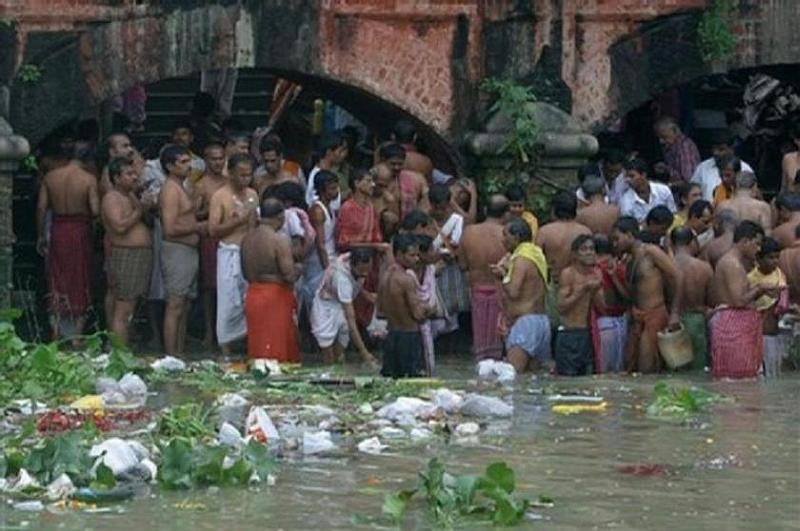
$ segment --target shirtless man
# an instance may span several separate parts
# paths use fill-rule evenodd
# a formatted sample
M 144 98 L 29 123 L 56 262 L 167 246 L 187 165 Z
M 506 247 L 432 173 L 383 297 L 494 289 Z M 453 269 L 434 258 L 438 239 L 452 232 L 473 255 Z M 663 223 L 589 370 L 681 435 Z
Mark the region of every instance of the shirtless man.
M 795 241 L 795 232 L 797 227 L 800 226 L 800 192 L 794 193 L 780 193 L 776 199 L 776 205 L 778 212 L 778 222 L 772 234 L 773 238 L 778 241 L 782 248 L 791 247 Z
M 467 270 L 469 284 L 471 289 L 471 304 L 474 354 L 477 360 L 488 358 L 500 359 L 502 353 L 502 341 L 497 332 L 497 320 L 502 308 L 501 294 L 494 274 L 489 266 L 499 262 L 506 253 L 503 237 L 504 227 L 509 211 L 508 199 L 501 195 L 493 195 L 489 199 L 486 211 L 486 220 L 481 223 L 465 226 L 458 251 L 459 263 L 463 270 Z
M 229 177 L 227 183 L 214 193 L 210 202 L 208 222 L 209 235 L 219 240 L 217 252 L 217 309 L 216 332 L 219 343 L 224 355 L 230 355 L 230 344 L 241 339 L 247 334 L 244 310 L 244 299 L 247 286 L 241 268 L 240 246 L 247 231 L 256 224 L 256 214 L 258 199 L 256 192 L 248 186 L 252 183 L 254 163 L 248 154 L 239 154 L 233 156 L 228 162 Z
M 796 304 L 800 304 L 800 225 L 798 225 L 795 234 L 795 242 L 789 247 L 783 249 L 780 254 L 779 262 L 779 266 L 786 276 L 789 289 L 789 295 L 791 303 Z
M 416 144 L 418 139 L 416 129 L 411 122 L 404 120 L 397 121 L 392 130 L 392 140 L 402 145 L 406 152 L 404 168 L 420 174 L 424 176 L 428 184 L 431 185 L 433 180 L 432 177 L 434 167 L 430 158 L 418 151 Z
M 136 151 L 127 134 L 121 133 L 114 133 L 109 136 L 107 140 L 107 145 L 108 149 L 107 153 L 109 162 L 116 158 L 131 158 L 134 162 L 134 168 L 138 172 L 142 170 L 144 162 Z M 106 166 L 102 172 L 99 184 L 99 193 L 101 198 L 114 187 L 110 180 L 108 172 L 108 166 Z
M 395 263 L 389 265 L 381 276 L 378 289 L 378 303 L 379 311 L 388 320 L 389 332 L 383 344 L 383 364 L 381 370 L 382 376 L 395 378 L 406 377 L 418 377 L 425 373 L 424 351 L 420 324 L 433 315 L 435 310 L 424 306 L 417 293 L 417 281 L 408 270 L 414 270 L 419 260 L 418 238 L 411 234 L 397 234 L 392 241 Z
M 199 275 L 202 294 L 205 325 L 203 344 L 206 348 L 210 348 L 214 345 L 216 313 L 217 267 L 217 254 L 218 240 L 207 234 L 202 234 L 200 240 L 200 268 Z M 226 162 L 224 155 L 224 147 L 219 142 L 211 142 L 204 149 L 206 171 L 195 187 L 194 194 L 196 201 L 196 216 L 199 221 L 207 221 L 212 196 L 227 182 L 224 173 Z
M 498 264 L 491 264 L 492 273 L 502 280 L 505 313 L 510 327 L 506 342 L 507 359 L 519 374 L 524 372 L 531 361 L 535 367 L 550 359 L 551 328 L 545 309 L 547 264 L 542 250 L 532 242 L 532 232 L 528 223 L 519 218 L 512 218 L 503 229 L 502 243 L 509 254 Z
M 720 258 L 732 248 L 733 244 L 733 235 L 739 220 L 735 212 L 728 209 L 724 209 L 717 212 L 715 224 L 715 231 L 717 235 L 701 252 L 700 258 L 708 262 L 712 267 L 715 267 Z
M 273 136 L 268 135 L 263 138 L 260 145 L 260 153 L 264 164 L 255 170 L 255 175 L 254 188 L 260 198 L 263 194 L 264 190 L 272 186 L 285 182 L 295 182 L 303 186 L 306 184 L 296 175 L 284 170 L 283 147 L 279 140 Z
M 161 151 L 160 162 L 167 175 L 159 196 L 160 217 L 163 234 L 161 254 L 161 266 L 166 300 L 164 318 L 164 348 L 168 355 L 181 355 L 184 351 L 189 301 L 196 296 L 199 261 L 198 245 L 200 236 L 206 229 L 206 223 L 197 221 L 195 214 L 195 202 L 186 190 L 185 180 L 190 177 L 192 159 L 187 149 L 172 145 Z
M 393 185 L 392 170 L 384 163 L 379 163 L 371 169 L 373 176 L 373 180 L 375 185 L 373 189 L 372 202 L 379 219 L 383 233 L 386 238 L 391 238 L 396 232 L 400 223 L 400 202 Z
M 659 366 L 659 355 L 657 333 L 667 328 L 674 329 L 679 326 L 682 288 L 682 276 L 673 259 L 656 245 L 642 243 L 639 239 L 639 229 L 637 219 L 623 215 L 616 223 L 611 235 L 611 239 L 618 256 L 631 255 L 631 262 L 627 269 L 628 275 L 628 283 L 633 299 L 631 332 L 626 353 L 626 367 L 629 372 L 653 373 L 657 371 Z M 673 295 L 669 313 L 667 309 L 667 292 Z
M 711 300 L 715 310 L 709 322 L 712 366 L 713 377 L 732 378 L 755 378 L 762 366 L 763 346 L 762 318 L 753 303 L 764 294 L 775 296 L 774 289 L 764 285 L 754 287 L 749 283 L 747 275 L 759 252 L 764 233 L 760 226 L 750 221 L 742 221 L 735 230 L 732 249 L 719 260 L 714 273 L 711 290 Z
M 713 276 L 713 270 L 708 263 L 695 257 L 696 252 L 693 243 L 696 237 L 689 227 L 680 227 L 673 230 L 670 236 L 676 264 L 683 276 L 682 293 L 681 323 L 689 335 L 692 343 L 693 357 L 692 369 L 702 369 L 709 365 L 708 356 L 706 322 L 707 318 L 710 282 Z
M 428 184 L 424 176 L 418 172 L 405 169 L 406 151 L 399 143 L 389 143 L 382 146 L 379 151 L 379 157 L 381 162 L 385 163 L 392 173 L 392 183 L 389 189 L 390 193 L 399 199 L 401 218 L 414 209 L 420 209 L 428 213 L 429 209 L 428 198 Z
M 91 298 L 92 221 L 99 213 L 99 203 L 98 186 L 96 177 L 82 169 L 77 161 L 71 160 L 67 164 L 52 170 L 44 176 L 40 187 L 37 206 L 37 226 L 38 230 L 37 251 L 43 256 L 47 255 L 48 295 L 52 329 L 54 338 L 82 334 Z M 48 209 L 52 211 L 52 222 L 48 241 L 46 218 Z
M 139 176 L 131 159 L 125 158 L 112 159 L 108 167 L 108 174 L 113 187 L 103 198 L 101 207 L 102 221 L 111 243 L 110 259 L 108 265 L 113 283 L 114 302 L 112 309 L 112 318 L 109 324 L 110 330 L 117 335 L 124 344 L 128 344 L 128 329 L 138 301 L 148 292 L 152 265 L 152 241 L 149 228 L 142 222 L 143 208 L 136 194 L 140 186 Z
M 591 176 L 585 179 L 581 187 L 583 194 L 588 204 L 577 211 L 576 220 L 579 223 L 587 227 L 595 234 L 609 235 L 614 224 L 621 214 L 618 206 L 606 202 L 606 191 L 605 182 L 601 177 Z
M 284 222 L 284 210 L 281 202 L 273 198 L 267 198 L 261 204 L 259 225 L 247 233 L 241 244 L 241 258 L 243 275 L 248 284 L 245 305 L 248 334 L 248 357 L 252 359 L 267 358 L 286 363 L 299 363 L 300 357 L 297 328 L 295 323 L 297 303 L 294 290 L 294 284 L 299 276 L 301 265 L 294 263 L 290 241 L 278 233 Z
M 791 128 L 790 135 L 798 150 L 785 154 L 782 161 L 782 181 L 781 192 L 800 192 L 800 181 L 798 178 L 798 172 L 800 172 L 800 124 L 794 123 Z
M 592 236 L 583 234 L 575 238 L 571 245 L 573 259 L 571 265 L 561 271 L 559 282 L 558 305 L 561 321 L 556 336 L 554 356 L 557 374 L 570 376 L 589 375 L 593 373 L 595 355 L 591 327 L 591 308 L 603 308 L 603 297 L 602 280 L 597 268 L 597 257 Z
M 718 208 L 723 209 L 727 208 L 735 212 L 740 220 L 749 220 L 761 225 L 764 229 L 766 234 L 770 234 L 772 227 L 772 213 L 770 205 L 763 200 L 757 199 L 756 195 L 757 191 L 756 187 L 757 183 L 755 175 L 751 172 L 743 171 L 736 176 L 736 185 L 733 197 L 721 203 Z

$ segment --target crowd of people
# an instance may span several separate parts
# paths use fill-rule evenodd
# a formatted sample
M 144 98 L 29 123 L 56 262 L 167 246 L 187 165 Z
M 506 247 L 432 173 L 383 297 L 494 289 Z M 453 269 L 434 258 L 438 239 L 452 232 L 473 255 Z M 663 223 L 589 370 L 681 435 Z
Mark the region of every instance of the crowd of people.
M 797 313 L 800 287 L 800 129 L 795 139 L 799 151 L 785 155 L 783 188 L 771 203 L 765 201 L 751 167 L 736 157 L 729 139 L 715 141 L 712 158 L 701 161 L 696 145 L 668 118 L 654 125 L 663 146 L 664 161 L 653 165 L 612 148 L 579 172 L 578 190 L 561 191 L 552 199 L 552 219 L 543 224 L 526 206 L 526 188 L 512 184 L 502 193 L 479 198 L 474 182 L 436 171 L 431 159 L 417 149 L 415 127 L 398 121 L 389 140 L 377 146 L 369 167 L 347 167 L 348 140 L 340 131 L 319 137 L 317 161 L 305 173 L 299 163 L 285 159 L 282 140 L 273 134 L 256 136 L 235 132 L 196 145 L 193 123 L 178 123 L 156 159 L 143 160 L 124 133 L 107 138 L 107 165 L 90 168 L 66 149 L 43 177 L 37 206 L 38 250 L 45 255 L 53 329 L 56 336 L 82 333 L 92 294 L 92 236 L 96 219 L 102 224 L 105 283 L 104 314 L 108 329 L 127 343 L 134 314 L 145 300 L 150 328 L 168 355 L 183 355 L 192 300 L 202 300 L 205 346 L 229 355 L 245 349 L 249 357 L 300 363 L 300 330 L 312 336 L 326 363 L 341 360 L 351 342 L 363 361 L 391 377 L 430 375 L 434 372 L 438 340 L 470 325 L 474 359 L 505 359 L 519 372 L 553 368 L 562 376 L 624 371 L 655 372 L 663 368 L 660 333 L 683 330 L 691 340 L 694 368 L 710 367 L 716 377 L 748 377 L 776 373 L 788 349 L 787 319 Z

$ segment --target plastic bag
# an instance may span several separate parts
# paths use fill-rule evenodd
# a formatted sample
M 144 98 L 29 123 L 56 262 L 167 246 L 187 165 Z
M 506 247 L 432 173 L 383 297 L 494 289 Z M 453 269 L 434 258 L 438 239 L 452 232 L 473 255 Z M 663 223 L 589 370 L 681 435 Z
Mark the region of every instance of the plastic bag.
M 483 417 L 510 417 L 513 413 L 513 407 L 507 404 L 498 398 L 475 394 L 471 394 L 466 397 L 461 409 L 461 413 L 466 416 Z
M 63 473 L 50 483 L 47 488 L 47 497 L 51 500 L 57 500 L 69 497 L 71 495 L 77 490 L 70 479 L 66 474 Z
M 174 372 L 184 371 L 186 368 L 186 362 L 172 356 L 167 356 L 151 363 L 151 368 L 155 370 Z
M 102 442 L 102 443 L 92 446 L 89 453 L 90 457 L 96 458 L 93 469 L 98 466 L 100 462 L 106 465 L 113 473 L 115 477 L 120 475 L 136 467 L 139 462 L 137 455 L 132 446 L 122 439 L 117 438 L 113 438 Z
M 276 441 L 280 439 L 280 435 L 269 416 L 266 412 L 263 407 L 258 406 L 254 406 L 250 411 L 246 420 L 247 434 L 253 436 L 258 442 L 266 443 L 269 441 Z
M 220 428 L 218 436 L 218 440 L 221 445 L 233 448 L 239 448 L 244 444 L 244 440 L 237 429 L 225 421 Z
M 440 408 L 445 412 L 449 414 L 456 413 L 459 411 L 463 404 L 463 398 L 458 394 L 446 388 L 441 388 L 435 390 L 432 394 L 432 401 L 434 405 Z
M 365 453 L 375 455 L 381 454 L 380 453 L 389 446 L 382 444 L 378 437 L 372 437 L 362 441 L 358 443 L 357 447 L 359 451 Z
M 119 380 L 119 389 L 124 395 L 132 401 L 139 398 L 146 397 L 148 389 L 145 383 L 138 375 L 131 373 L 127 373 Z
M 335 448 L 335 446 L 331 439 L 330 433 L 326 431 L 321 431 L 317 432 L 305 432 L 303 436 L 303 453 L 306 455 L 313 455 L 329 451 Z
M 377 413 L 378 417 L 396 421 L 403 417 L 410 416 L 416 418 L 429 418 L 435 415 L 437 410 L 436 406 L 432 403 L 418 398 L 408 397 L 399 397 L 393 402 L 379 409 Z
M 472 422 L 465 422 L 457 425 L 455 429 L 456 435 L 463 437 L 473 436 L 479 433 L 480 429 L 479 424 Z
M 513 382 L 516 377 L 516 371 L 511 364 L 504 362 L 490 359 L 486 359 L 479 362 L 477 366 L 477 370 L 479 378 L 488 379 L 495 379 L 500 382 L 505 383 Z

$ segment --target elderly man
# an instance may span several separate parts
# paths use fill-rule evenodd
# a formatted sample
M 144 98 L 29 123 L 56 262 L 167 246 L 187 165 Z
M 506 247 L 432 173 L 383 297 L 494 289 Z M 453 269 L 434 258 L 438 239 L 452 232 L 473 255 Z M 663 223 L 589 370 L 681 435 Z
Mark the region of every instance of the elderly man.
M 700 161 L 700 155 L 697 147 L 691 139 L 682 133 L 676 122 L 670 118 L 663 118 L 656 122 L 654 129 L 662 146 L 664 160 L 671 170 L 671 181 L 690 181 Z
M 734 152 L 732 146 L 733 141 L 732 137 L 728 132 L 723 135 L 717 135 L 712 144 L 712 156 L 699 164 L 692 175 L 691 182 L 696 183 L 701 186 L 703 199 L 710 201 L 713 199 L 713 194 L 716 187 L 722 183 L 721 174 L 721 163 L 724 159 L 734 156 Z M 745 162 L 741 160 L 741 168 L 742 172 L 753 172 L 751 166 Z

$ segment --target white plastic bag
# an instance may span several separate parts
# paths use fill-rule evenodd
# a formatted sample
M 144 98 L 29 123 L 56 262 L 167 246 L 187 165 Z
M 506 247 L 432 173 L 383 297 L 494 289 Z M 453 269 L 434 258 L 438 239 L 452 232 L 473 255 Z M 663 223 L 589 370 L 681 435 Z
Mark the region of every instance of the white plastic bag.
M 158 371 L 178 372 L 186 370 L 186 362 L 172 356 L 167 356 L 151 363 L 151 368 Z
M 463 398 L 458 394 L 446 388 L 440 388 L 432 392 L 432 401 L 434 405 L 442 409 L 446 413 L 450 414 L 457 413 L 460 409 L 463 403 Z
M 375 455 L 379 455 L 384 449 L 389 446 L 382 444 L 378 437 L 372 437 L 361 441 L 358 443 L 357 447 L 359 451 L 365 453 Z
M 77 490 L 70 479 L 66 474 L 63 473 L 50 483 L 47 488 L 47 498 L 53 501 L 66 498 L 73 494 Z
M 461 413 L 466 416 L 481 417 L 510 417 L 513 413 L 513 407 L 507 404 L 498 398 L 475 394 L 471 394 L 466 397 L 461 409 Z
M 255 406 L 251 408 L 246 421 L 247 431 L 247 435 L 253 435 L 259 431 L 266 437 L 267 441 L 276 441 L 280 439 L 280 435 L 268 414 L 266 412 L 263 407 Z
M 437 407 L 432 403 L 418 398 L 410 397 L 399 397 L 393 402 L 379 409 L 377 413 L 378 417 L 384 418 L 395 421 L 403 417 L 410 416 L 416 418 L 429 418 L 435 415 Z
M 306 455 L 313 455 L 329 451 L 335 448 L 335 446 L 331 439 L 330 433 L 326 431 L 320 431 L 316 432 L 305 432 L 303 436 L 303 453 Z
M 218 442 L 223 446 L 234 448 L 240 448 L 244 443 L 244 439 L 236 428 L 225 421 L 220 428 L 218 436 Z
M 500 382 L 505 383 L 509 383 L 514 381 L 516 377 L 516 371 L 512 365 L 506 362 L 488 359 L 479 362 L 477 366 L 477 370 L 479 378 L 486 379 L 495 379 Z
M 136 467 L 139 462 L 137 455 L 133 448 L 124 440 L 117 438 L 112 438 L 93 446 L 90 450 L 89 455 L 96 459 L 93 468 L 94 470 L 101 462 L 110 469 L 116 477 Z

